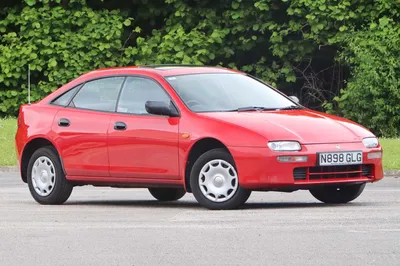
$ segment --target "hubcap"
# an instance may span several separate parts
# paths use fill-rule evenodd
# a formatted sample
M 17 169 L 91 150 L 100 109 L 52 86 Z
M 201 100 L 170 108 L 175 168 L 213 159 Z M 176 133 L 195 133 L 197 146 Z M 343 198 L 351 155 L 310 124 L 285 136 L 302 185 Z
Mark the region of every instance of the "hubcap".
M 218 160 L 213 160 L 204 165 L 200 172 L 199 177 L 199 181 L 200 189 L 203 195 L 208 199 L 214 202 L 224 202 L 230 199 L 234 195 L 237 190 L 238 186 L 238 179 L 236 171 L 233 166 L 229 163 L 223 160 L 217 159 Z
M 53 191 L 55 183 L 55 179 L 56 175 L 55 172 L 55 168 L 52 162 L 49 158 L 45 156 L 40 156 L 35 162 L 33 166 L 31 175 L 33 187 L 38 195 L 43 196 L 47 196 Z

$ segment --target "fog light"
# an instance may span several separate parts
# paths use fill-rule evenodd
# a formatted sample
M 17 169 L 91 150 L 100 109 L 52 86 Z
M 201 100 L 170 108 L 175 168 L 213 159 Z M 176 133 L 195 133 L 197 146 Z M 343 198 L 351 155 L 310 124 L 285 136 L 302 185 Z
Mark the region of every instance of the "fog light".
M 369 154 L 368 152 L 367 158 L 370 159 L 377 159 L 382 157 L 382 152 L 370 152 Z
M 277 157 L 279 162 L 307 162 L 308 160 L 308 156 L 279 156 Z

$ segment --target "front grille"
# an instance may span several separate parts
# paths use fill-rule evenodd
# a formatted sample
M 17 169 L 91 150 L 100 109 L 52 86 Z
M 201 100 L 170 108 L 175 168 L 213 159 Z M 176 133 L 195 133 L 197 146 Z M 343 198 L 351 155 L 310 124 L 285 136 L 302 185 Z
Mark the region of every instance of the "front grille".
M 353 178 L 372 177 L 372 165 L 342 165 L 340 166 L 324 166 L 308 167 L 294 168 L 293 175 L 295 180 L 315 180 L 336 179 Z

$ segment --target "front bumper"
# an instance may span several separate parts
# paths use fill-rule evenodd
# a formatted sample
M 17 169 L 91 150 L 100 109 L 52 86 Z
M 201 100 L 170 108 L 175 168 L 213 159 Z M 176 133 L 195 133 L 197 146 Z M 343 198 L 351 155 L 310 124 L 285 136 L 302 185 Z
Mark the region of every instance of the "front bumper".
M 382 151 L 381 147 L 370 149 L 366 149 L 362 143 L 340 143 L 341 151 L 346 151 L 363 150 L 363 165 L 317 167 L 317 152 L 336 152 L 336 144 L 316 144 L 302 145 L 302 150 L 298 152 L 273 152 L 269 148 L 237 147 L 228 147 L 235 161 L 239 177 L 239 182 L 242 187 L 250 189 L 274 189 L 288 187 L 306 187 L 311 185 L 345 183 L 368 182 L 375 182 L 383 178 L 382 158 L 368 159 L 368 153 L 373 152 Z M 277 157 L 285 155 L 308 156 L 307 162 L 279 162 Z

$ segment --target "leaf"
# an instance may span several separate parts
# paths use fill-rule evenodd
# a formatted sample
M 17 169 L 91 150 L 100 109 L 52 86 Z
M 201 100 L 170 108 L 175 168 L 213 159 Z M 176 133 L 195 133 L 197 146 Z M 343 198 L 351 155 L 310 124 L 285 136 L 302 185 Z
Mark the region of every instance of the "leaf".
M 34 6 L 36 4 L 36 0 L 25 0 L 26 4 L 30 6 Z
M 51 67 L 56 67 L 57 65 L 57 61 L 55 59 L 51 59 L 48 64 L 50 68 Z
M 240 18 L 240 14 L 237 12 L 235 12 L 231 15 L 232 19 L 236 20 L 236 19 Z
M 127 19 L 123 22 L 124 25 L 128 27 L 129 26 L 131 25 L 131 20 Z
M 384 26 L 388 25 L 389 21 L 389 20 L 386 16 L 381 18 L 380 17 L 379 22 L 380 26 Z

